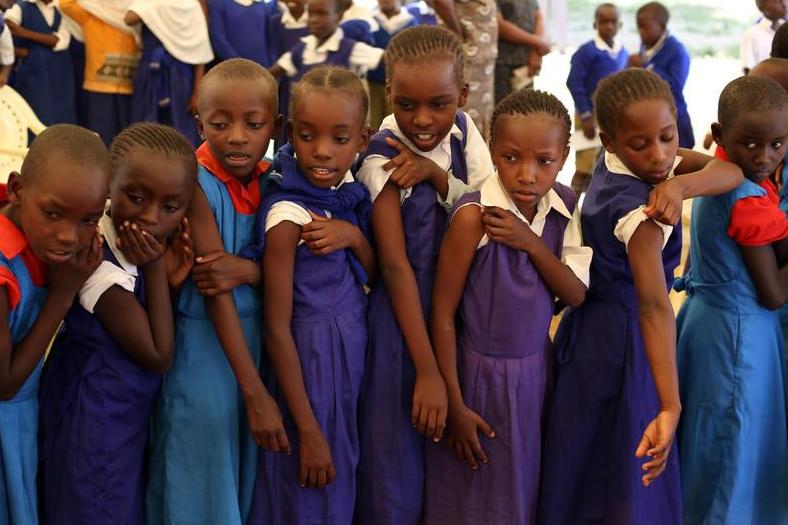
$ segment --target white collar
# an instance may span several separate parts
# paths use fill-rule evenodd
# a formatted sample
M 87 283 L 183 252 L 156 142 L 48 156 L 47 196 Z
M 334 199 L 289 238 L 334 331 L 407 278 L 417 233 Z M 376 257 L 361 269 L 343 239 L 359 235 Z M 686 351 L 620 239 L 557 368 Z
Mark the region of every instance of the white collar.
M 620 41 L 614 39 L 613 46 L 609 46 L 605 40 L 600 37 L 598 33 L 595 33 L 593 40 L 597 49 L 607 52 L 610 56 L 615 57 L 618 55 L 622 48 Z
M 397 136 L 398 139 L 415 153 L 423 154 L 406 136 L 402 131 L 396 121 L 394 113 L 393 113 L 384 118 L 380 128 L 381 130 L 388 129 Z M 450 147 L 450 142 L 452 135 L 462 141 L 463 135 L 462 131 L 454 122 L 450 131 L 432 151 L 442 148 Z M 431 152 L 423 152 L 424 155 Z
M 650 48 L 646 49 L 645 48 L 643 52 L 646 62 L 650 61 L 661 50 L 670 34 L 667 28 L 658 41 Z
M 355 181 L 354 177 L 351 171 L 349 170 L 348 170 L 343 177 L 336 186 L 332 186 L 331 188 L 332 190 L 336 190 L 340 188 L 343 184 L 350 183 Z
M 99 219 L 99 227 L 106 243 L 122 268 L 131 275 L 138 275 L 138 271 L 137 266 L 129 262 L 121 250 L 117 247 L 118 235 L 111 217 L 106 213 Z M 110 211 L 108 206 L 107 211 Z
M 237 3 L 245 7 L 249 7 L 250 6 L 254 3 L 263 3 L 264 0 L 233 0 Z
M 756 25 L 760 26 L 773 32 L 772 27 L 773 21 L 769 19 L 765 16 L 761 16 L 756 23 Z M 785 17 L 778 19 L 778 26 L 786 22 L 786 18 Z
M 372 14 L 386 33 L 392 34 L 400 30 L 410 23 L 413 19 L 413 15 L 403 6 L 397 14 L 390 18 L 389 18 L 381 11 L 379 7 L 374 8 Z
M 308 51 L 315 53 L 322 53 L 335 52 L 339 50 L 341 41 L 344 37 L 344 33 L 341 28 L 337 28 L 334 33 L 330 36 L 318 47 L 318 38 L 311 34 L 301 38 L 301 39 L 305 44 Z
M 606 168 L 612 173 L 634 177 L 635 179 L 644 180 L 632 172 L 617 155 L 616 155 L 605 150 L 605 155 L 604 159 Z M 677 154 L 673 162 L 673 166 L 666 179 L 666 180 L 671 178 L 675 175 L 674 170 L 683 159 L 683 158 Z
M 565 217 L 571 220 L 572 216 L 563 200 L 552 187 L 537 204 L 536 213 L 533 221 L 528 221 L 519 210 L 511 197 L 505 189 L 496 171 L 494 176 L 489 177 L 482 185 L 480 189 L 480 202 L 483 207 L 495 206 L 512 212 L 520 219 L 529 224 L 534 223 L 543 218 L 553 209 Z
M 308 15 L 306 8 L 299 19 L 295 19 L 288 7 L 286 3 L 282 1 L 277 1 L 281 11 L 281 22 L 284 27 L 288 29 L 304 28 L 307 25 Z
M 351 3 L 350 7 L 343 12 L 340 23 L 352 20 L 362 20 L 368 23 L 371 32 L 375 33 L 379 28 L 377 21 L 373 16 L 371 10 L 365 7 L 355 3 Z

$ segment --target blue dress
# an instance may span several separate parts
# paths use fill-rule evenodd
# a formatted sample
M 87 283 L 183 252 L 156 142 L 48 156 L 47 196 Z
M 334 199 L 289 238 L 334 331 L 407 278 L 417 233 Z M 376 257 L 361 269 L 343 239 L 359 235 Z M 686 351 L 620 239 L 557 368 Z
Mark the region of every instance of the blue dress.
M 254 0 L 248 5 L 244 5 L 234 0 L 217 0 L 210 2 L 209 17 L 209 27 L 211 44 L 218 60 L 224 60 L 232 58 L 245 58 L 256 62 L 264 67 L 270 67 L 274 62 L 268 49 L 270 38 L 267 34 L 269 18 L 272 10 L 276 9 L 276 2 L 265 2 L 261 0 Z
M 782 352 L 783 344 L 778 312 L 760 307 L 756 291 L 737 244 L 727 233 L 732 208 L 739 199 L 765 195 L 764 189 L 746 179 L 737 189 L 722 195 L 695 199 L 692 212 L 692 267 L 683 284 L 689 296 L 678 317 L 678 365 L 683 412 L 677 441 L 681 451 L 684 501 L 684 522 L 689 525 L 711 523 L 788 524 L 788 433 L 786 429 L 786 399 Z
M 150 478 L 146 496 L 148 524 L 172 524 L 239 525 L 245 523 L 250 509 L 257 467 L 257 448 L 247 424 L 245 403 L 207 311 L 204 299 L 190 278 L 184 284 L 177 302 L 175 322 L 175 358 L 171 371 L 165 376 L 153 416 L 151 436 Z M 256 209 L 237 209 L 227 184 L 201 165 L 198 180 L 211 208 L 226 252 L 237 255 L 252 239 Z M 262 342 L 261 309 L 262 303 L 259 291 L 245 284 L 233 290 L 233 298 L 253 360 L 259 366 Z M 261 194 L 268 176 L 265 172 L 255 184 L 261 184 Z M 210 151 L 205 143 L 197 152 Z
M 11 400 L 0 402 L 0 525 L 38 524 L 36 488 L 38 410 L 38 399 L 37 395 L 41 366 L 39 365 Z M 17 344 L 24 338 L 35 322 L 44 303 L 47 291 L 44 280 L 45 271 L 43 265 L 33 254 L 24 235 L 9 219 L 0 213 L 0 286 L 4 286 L 10 303 L 7 321 L 10 330 L 12 343 Z M 4 204 L 4 185 L 1 190 L 0 204 Z
M 545 525 L 571 525 L 582 523 L 669 525 L 681 523 L 681 491 L 676 447 L 671 451 L 666 470 L 649 488 L 642 487 L 642 459 L 635 458 L 635 450 L 647 425 L 658 414 L 659 402 L 645 351 L 638 315 L 638 304 L 625 245 L 614 236 L 614 226 L 623 217 L 646 202 L 653 187 L 641 179 L 609 171 L 603 160 L 595 168 L 581 214 L 582 231 L 585 244 L 593 249 L 589 288 L 584 304 L 564 315 L 556 337 L 556 385 L 549 408 L 544 444 L 539 521 Z M 681 250 L 681 226 L 676 226 L 662 252 L 665 282 L 672 285 Z

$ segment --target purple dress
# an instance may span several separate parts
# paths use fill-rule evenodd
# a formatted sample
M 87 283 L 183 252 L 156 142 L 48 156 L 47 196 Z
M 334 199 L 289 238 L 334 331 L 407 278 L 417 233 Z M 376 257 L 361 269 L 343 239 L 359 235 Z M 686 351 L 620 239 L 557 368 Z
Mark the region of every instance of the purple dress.
M 257 480 L 249 525 L 297 525 L 302 524 L 351 525 L 356 499 L 356 472 L 359 456 L 357 408 L 363 374 L 367 340 L 366 299 L 361 282 L 366 276 L 350 250 L 342 250 L 323 256 L 313 255 L 304 243 L 296 249 L 293 285 L 292 333 L 302 370 L 304 384 L 313 412 L 328 443 L 336 473 L 336 479 L 324 489 L 300 488 L 299 483 L 300 468 L 297 430 L 272 371 L 268 375 L 268 386 L 283 412 L 285 427 L 293 450 L 290 456 L 261 451 Z M 327 208 L 333 217 L 358 223 L 364 230 L 362 208 L 369 208 L 369 198 L 365 188 L 356 182 L 345 183 L 336 190 L 306 189 L 305 193 L 290 184 L 304 188 L 310 185 L 297 168 L 289 145 L 278 152 L 274 170 L 284 176 L 272 175 L 270 184 L 274 188 L 260 207 L 258 228 L 263 228 L 267 214 L 275 202 L 287 200 L 325 217 Z M 252 255 L 260 256 L 263 248 L 260 244 Z
M 425 524 L 530 524 L 535 523 L 540 466 L 542 410 L 545 398 L 550 347 L 549 332 L 555 298 L 527 254 L 492 241 L 478 249 L 469 273 L 459 310 L 457 345 L 459 378 L 465 404 L 489 423 L 496 433 L 495 439 L 480 438 L 489 462 L 474 471 L 456 457 L 453 450 L 440 446 L 426 446 L 426 483 Z M 561 258 L 564 232 L 570 219 L 552 208 L 546 217 L 541 239 L 557 257 Z M 575 209 L 576 198 L 572 190 L 558 183 L 553 188 L 571 213 Z M 455 210 L 468 203 L 481 204 L 480 192 L 462 196 Z
M 145 523 L 144 457 L 152 410 L 163 376 L 147 371 L 131 359 L 106 330 L 100 319 L 75 302 L 64 321 L 64 327 L 56 338 L 42 375 L 40 390 L 40 448 L 39 481 L 42 524 L 60 524 L 131 525 Z M 135 282 L 134 295 L 145 306 L 145 285 L 143 273 L 139 272 Z M 109 246 L 104 244 L 104 260 L 120 267 Z
M 545 432 L 539 518 L 544 525 L 571 525 L 583 523 L 670 525 L 681 523 L 682 508 L 677 447 L 673 446 L 666 470 L 650 487 L 644 488 L 641 481 L 643 460 L 635 458 L 635 450 L 647 425 L 658 414 L 659 402 L 644 347 L 639 321 L 637 299 L 625 245 L 614 236 L 614 226 L 623 217 L 646 202 L 653 186 L 632 176 L 609 172 L 603 160 L 595 168 L 581 214 L 583 240 L 594 252 L 590 275 L 590 287 L 583 305 L 565 315 L 556 337 L 556 383 Z M 681 227 L 677 225 L 662 252 L 665 279 L 670 289 L 681 253 Z
M 357 517 L 361 525 L 415 525 L 421 519 L 424 493 L 424 437 L 415 430 L 411 422 L 412 399 L 415 380 L 415 371 L 384 282 L 379 281 L 370 294 L 369 323 L 370 339 L 365 378 L 360 407 L 361 460 L 359 467 L 359 500 Z M 447 222 L 447 211 L 438 203 L 436 190 L 427 182 L 413 186 L 411 195 L 401 204 L 402 217 L 408 258 L 415 274 L 425 320 L 430 307 L 436 260 Z M 451 137 L 452 174 L 467 183 L 467 171 L 463 140 Z M 385 138 L 394 136 L 388 129 L 376 134 L 371 141 L 366 155 L 376 154 L 391 158 L 399 153 L 385 143 Z M 462 133 L 467 138 L 467 123 L 465 113 L 458 112 L 455 121 Z

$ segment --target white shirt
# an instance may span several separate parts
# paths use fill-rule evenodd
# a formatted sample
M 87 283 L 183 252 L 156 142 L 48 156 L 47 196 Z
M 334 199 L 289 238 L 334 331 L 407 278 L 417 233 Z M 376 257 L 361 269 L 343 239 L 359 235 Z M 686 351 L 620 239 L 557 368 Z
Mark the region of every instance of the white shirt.
M 652 219 L 645 214 L 644 210 L 646 206 L 645 204 L 638 207 L 619 219 L 614 229 L 614 236 L 628 248 L 631 239 L 640 224 Z M 613 154 L 605 151 L 605 164 L 608 170 L 612 173 L 624 176 L 630 176 L 642 180 L 630 170 L 626 166 L 620 158 Z M 663 233 L 663 241 L 662 248 L 664 249 L 673 230 L 673 226 L 654 221 L 661 229 Z M 674 160 L 673 167 L 667 178 L 669 179 L 674 176 L 674 171 L 683 158 L 677 155 Z
M 379 28 L 378 23 L 372 15 L 372 11 L 365 7 L 355 3 L 352 3 L 348 9 L 344 11 L 343 15 L 340 21 L 340 23 L 352 20 L 361 20 L 365 21 L 369 24 L 371 33 L 376 32 Z
M 623 48 L 621 42 L 614 39 L 613 46 L 608 45 L 606 41 L 595 32 L 593 40 L 596 48 L 607 53 L 613 59 L 617 58 L 619 54 Z
M 306 44 L 303 53 L 303 65 L 307 66 L 324 63 L 329 52 L 335 52 L 339 50 L 341 40 L 345 37 L 342 29 L 338 28 L 333 34 L 320 45 L 318 45 L 318 39 L 313 35 L 309 35 L 300 39 Z M 355 42 L 349 58 L 350 69 L 360 76 L 364 75 L 367 71 L 378 66 L 385 51 L 361 42 Z M 290 78 L 297 75 L 298 71 L 293 61 L 291 52 L 287 52 L 276 62 Z
M 561 198 L 556 191 L 551 188 L 537 204 L 537 210 L 533 220 L 529 222 L 522 214 L 502 184 L 499 177 L 495 174 L 484 182 L 480 190 L 480 204 L 470 203 L 461 206 L 458 210 L 469 205 L 476 205 L 481 207 L 494 206 L 510 211 L 527 225 L 537 236 L 541 237 L 546 223 L 547 216 L 552 209 L 569 219 L 565 229 L 560 259 L 587 288 L 589 284 L 590 274 L 590 268 L 593 252 L 592 248 L 583 245 L 579 206 L 571 214 Z M 489 238 L 485 233 L 477 246 L 477 250 L 488 244 Z
M 445 201 L 438 194 L 438 202 L 447 208 L 451 208 L 459 197 L 480 188 L 485 180 L 494 173 L 494 168 L 487 145 L 470 117 L 466 113 L 467 129 L 468 135 L 465 150 L 468 184 L 463 182 L 451 173 L 451 136 L 462 140 L 462 132 L 455 123 L 448 134 L 433 150 L 426 152 L 421 151 L 409 141 L 399 127 L 393 114 L 384 118 L 380 130 L 388 129 L 406 146 L 413 152 L 429 159 L 449 174 L 448 181 L 449 188 Z M 384 170 L 382 166 L 391 160 L 381 155 L 370 155 L 365 160 L 357 175 L 357 179 L 366 185 L 374 202 L 382 190 L 394 170 Z M 399 190 L 401 202 L 410 196 L 411 188 Z
M 383 30 L 387 33 L 391 35 L 399 31 L 413 21 L 413 15 L 403 6 L 397 14 L 390 18 L 389 18 L 377 7 L 373 9 L 372 14 Z
M 284 28 L 289 29 L 299 29 L 307 27 L 308 17 L 308 13 L 305 8 L 300 18 L 295 19 L 285 2 L 279 1 L 278 5 L 282 13 L 280 21 Z
M 78 295 L 80 304 L 90 313 L 94 313 L 95 306 L 103 294 L 114 285 L 119 286 L 133 294 L 138 272 L 137 266 L 129 262 L 117 246 L 118 235 L 111 218 L 106 214 L 99 220 L 99 227 L 107 245 L 117 260 L 119 266 L 105 259 L 83 285 Z
M 740 47 L 740 55 L 742 67 L 746 69 L 751 69 L 760 62 L 770 57 L 771 52 L 772 42 L 776 32 L 772 27 L 772 21 L 763 16 L 757 23 L 749 28 L 744 34 L 741 40 Z M 781 25 L 786 21 L 783 19 L 777 20 L 778 26 Z
M 53 25 L 58 2 L 54 0 L 48 4 L 34 0 L 23 0 L 29 3 L 35 3 L 48 25 Z M 53 51 L 62 51 L 68 48 L 70 43 L 70 34 L 65 24 L 62 21 L 57 31 L 53 33 L 58 39 L 57 44 L 53 47 Z M 5 19 L 21 26 L 23 25 L 21 6 L 17 3 L 5 12 Z
M 0 37 L 0 66 L 6 66 L 14 64 L 14 51 L 13 38 L 9 28 L 5 27 Z
M 664 47 L 665 42 L 669 36 L 669 32 L 666 30 L 657 42 L 650 48 L 643 50 L 643 57 L 646 63 L 651 61 L 656 54 Z

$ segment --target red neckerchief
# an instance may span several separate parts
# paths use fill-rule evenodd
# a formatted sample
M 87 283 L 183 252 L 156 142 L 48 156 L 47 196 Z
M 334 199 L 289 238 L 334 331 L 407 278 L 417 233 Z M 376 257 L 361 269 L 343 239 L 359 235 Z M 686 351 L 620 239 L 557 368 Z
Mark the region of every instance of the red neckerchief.
M 235 209 L 240 214 L 256 214 L 261 201 L 260 188 L 258 181 L 259 177 L 268 170 L 270 163 L 263 161 L 257 163 L 248 183 L 245 185 L 233 175 L 229 173 L 214 155 L 206 141 L 196 151 L 197 162 L 205 168 L 225 185 L 229 192 Z

